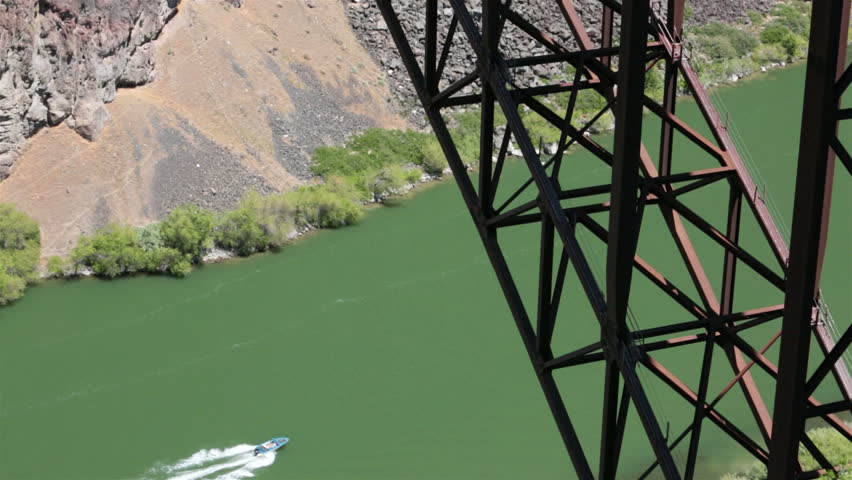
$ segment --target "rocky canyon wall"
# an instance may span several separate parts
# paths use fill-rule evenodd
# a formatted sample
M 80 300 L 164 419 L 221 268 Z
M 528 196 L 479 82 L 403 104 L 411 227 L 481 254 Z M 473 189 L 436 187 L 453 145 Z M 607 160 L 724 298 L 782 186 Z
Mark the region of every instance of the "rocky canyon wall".
M 55 126 L 65 121 L 82 136 L 91 140 L 97 139 L 110 114 L 103 105 L 114 100 L 117 88 L 143 85 L 151 80 L 154 67 L 153 41 L 176 11 L 178 0 L 0 0 L 0 98 L 0 179 L 7 177 L 26 138 L 45 126 Z
M 372 0 L 343 0 L 349 20 L 359 39 L 376 61 L 387 73 L 394 94 L 405 107 L 411 119 L 422 125 L 426 123 L 422 113 L 418 107 L 415 94 L 376 2 Z M 728 23 L 749 23 L 749 12 L 768 13 L 779 0 L 689 0 L 691 13 L 687 19 L 687 27 L 717 21 Z M 576 47 L 572 34 L 555 0 L 515 0 L 511 8 L 529 21 L 549 33 L 565 46 Z M 422 56 L 425 37 L 425 2 L 421 0 L 394 0 L 393 4 L 415 53 Z M 507 24 L 500 49 L 505 57 L 515 58 L 551 53 L 512 24 Z M 535 86 L 546 76 L 553 80 L 565 75 L 558 65 L 538 65 L 513 69 L 515 79 L 519 84 Z M 599 0 L 574 0 L 579 16 L 585 21 L 592 41 L 599 42 L 602 4 Z M 451 78 L 459 78 L 470 71 L 476 60 L 474 52 L 468 49 L 461 54 L 457 49 L 448 59 L 445 70 Z M 439 0 L 438 38 L 442 41 L 447 35 L 453 12 L 448 0 Z M 468 8 L 477 22 L 482 15 L 481 0 L 467 0 Z M 461 45 L 464 35 L 460 30 L 456 32 L 456 45 Z M 619 16 L 615 16 L 616 32 L 619 27 Z M 474 87 L 467 87 L 466 93 L 472 92 Z

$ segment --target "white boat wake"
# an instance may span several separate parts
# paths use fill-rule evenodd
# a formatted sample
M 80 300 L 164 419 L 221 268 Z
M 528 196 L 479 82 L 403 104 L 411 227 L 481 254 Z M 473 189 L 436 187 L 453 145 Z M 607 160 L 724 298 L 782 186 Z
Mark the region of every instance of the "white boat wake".
M 223 449 L 203 449 L 188 457 L 180 460 L 170 465 L 160 466 L 149 471 L 148 479 L 189 480 L 236 480 L 254 477 L 255 471 L 273 464 L 277 453 L 273 452 L 255 456 L 253 454 L 254 445 L 242 444 Z

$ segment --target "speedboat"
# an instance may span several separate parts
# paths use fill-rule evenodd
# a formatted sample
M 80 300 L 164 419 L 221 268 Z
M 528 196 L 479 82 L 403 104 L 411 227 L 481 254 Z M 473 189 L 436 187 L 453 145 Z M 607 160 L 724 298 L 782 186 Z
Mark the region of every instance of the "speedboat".
M 284 446 L 291 440 L 287 437 L 277 437 L 258 445 L 254 448 L 253 453 L 255 456 L 271 452 L 275 452 Z

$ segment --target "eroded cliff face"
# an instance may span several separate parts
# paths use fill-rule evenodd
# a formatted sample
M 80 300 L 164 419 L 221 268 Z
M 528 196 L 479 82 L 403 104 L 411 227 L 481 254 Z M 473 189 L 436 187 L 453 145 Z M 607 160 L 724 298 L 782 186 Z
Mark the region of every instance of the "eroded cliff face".
M 264 192 L 284 191 L 314 180 L 309 165 L 316 146 L 337 145 L 368 127 L 402 128 L 407 124 L 396 113 L 384 75 L 359 44 L 347 22 L 344 4 L 337 0 L 181 0 L 174 17 L 162 26 L 175 11 L 170 4 L 159 0 L 90 0 L 85 8 L 76 0 L 78 16 L 47 11 L 36 14 L 36 2 L 25 0 L 32 10 L 14 10 L 5 4 L 19 0 L 0 0 L 4 17 L 27 14 L 32 21 L 59 21 L 58 34 L 45 27 L 0 27 L 4 49 L 18 45 L 12 70 L 13 85 L 2 98 L 17 98 L 0 108 L 6 140 L 9 130 L 22 123 L 14 142 L 5 140 L 5 152 L 19 150 L 11 176 L 0 182 L 0 202 L 11 202 L 41 223 L 43 256 L 68 254 L 80 234 L 88 234 L 112 221 L 142 225 L 161 219 L 177 206 L 190 203 L 217 211 L 234 207 L 249 189 Z M 79 82 L 61 64 L 34 76 L 30 57 L 43 43 L 39 34 L 57 35 L 55 62 L 62 62 L 71 51 Z M 32 121 L 25 118 L 36 96 L 44 107 L 42 120 Z M 94 122 L 94 141 L 83 138 L 85 118 L 106 119 L 100 131 L 100 121 Z M 50 111 L 60 94 L 69 104 L 52 118 Z M 59 126 L 43 128 L 25 141 L 19 141 L 41 125 L 49 125 L 54 117 Z M 93 18 L 84 42 L 80 18 Z M 146 83 L 135 88 L 114 88 Z
M 0 98 L 0 179 L 8 176 L 25 139 L 46 125 L 55 126 L 64 121 L 86 139 L 93 140 L 99 137 L 109 114 L 104 104 L 115 100 L 117 88 L 142 85 L 150 81 L 154 70 L 154 47 L 152 43 L 175 13 L 179 0 L 0 0 Z

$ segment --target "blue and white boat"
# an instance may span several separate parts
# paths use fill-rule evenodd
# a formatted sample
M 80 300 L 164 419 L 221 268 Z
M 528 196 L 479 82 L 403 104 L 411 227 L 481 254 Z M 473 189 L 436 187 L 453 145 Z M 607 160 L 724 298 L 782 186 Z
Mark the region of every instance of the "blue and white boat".
M 287 437 L 277 437 L 258 445 L 254 448 L 253 452 L 255 456 L 271 452 L 275 452 L 284 446 L 291 440 Z

